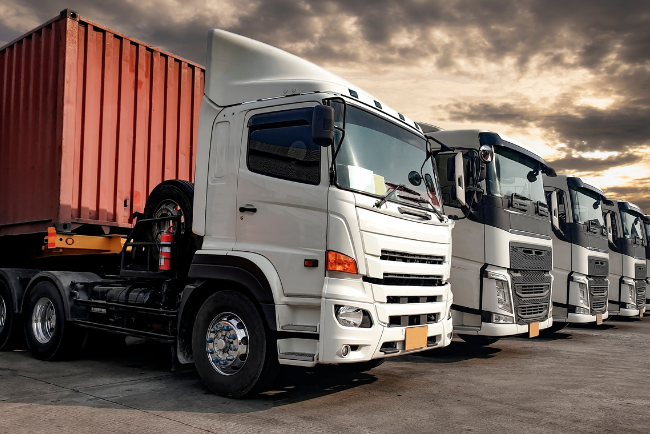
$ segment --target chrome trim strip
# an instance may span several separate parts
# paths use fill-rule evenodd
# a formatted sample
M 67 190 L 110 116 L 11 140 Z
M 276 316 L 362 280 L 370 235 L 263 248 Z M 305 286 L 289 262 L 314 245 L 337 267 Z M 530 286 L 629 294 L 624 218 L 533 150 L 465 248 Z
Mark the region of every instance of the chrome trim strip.
M 509 233 L 516 235 L 526 236 L 541 239 L 547 240 L 551 240 L 553 239 L 549 236 L 541 234 L 537 234 L 525 231 L 517 230 L 513 229 L 509 229 Z
M 588 250 L 597 252 L 602 253 L 609 253 L 609 251 L 607 250 L 597 248 L 593 247 L 584 247 Z
M 549 219 L 537 216 L 538 215 L 532 215 L 520 212 L 509 210 L 504 208 L 503 211 L 510 213 L 516 214 L 530 218 L 548 222 L 550 223 L 550 217 Z

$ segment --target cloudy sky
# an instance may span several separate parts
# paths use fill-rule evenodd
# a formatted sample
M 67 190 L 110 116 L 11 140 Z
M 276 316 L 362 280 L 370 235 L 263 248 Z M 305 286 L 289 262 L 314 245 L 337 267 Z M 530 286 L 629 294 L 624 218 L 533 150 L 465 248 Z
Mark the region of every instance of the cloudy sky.
M 410 117 L 448 129 L 483 128 L 507 134 L 537 149 L 560 172 L 579 174 L 600 185 L 610 196 L 633 201 L 650 214 L 650 1 L 590 0 L 325 0 L 311 1 L 289 0 L 183 0 L 0 0 L 0 46 L 68 8 L 74 9 L 84 17 L 197 62 L 204 63 L 207 29 L 223 28 L 279 47 L 334 71 Z

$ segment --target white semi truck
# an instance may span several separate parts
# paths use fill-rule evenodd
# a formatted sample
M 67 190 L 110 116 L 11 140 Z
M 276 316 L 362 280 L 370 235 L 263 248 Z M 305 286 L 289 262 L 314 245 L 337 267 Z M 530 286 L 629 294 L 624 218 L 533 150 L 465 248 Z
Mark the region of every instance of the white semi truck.
M 642 316 L 645 309 L 647 269 L 646 258 L 646 244 L 642 219 L 643 213 L 639 207 L 630 202 L 618 200 L 612 200 L 603 205 L 603 210 L 607 233 L 609 249 L 609 279 L 610 285 L 608 310 L 610 315 L 633 317 Z
M 603 216 L 602 205 L 606 200 L 604 193 L 596 186 L 578 177 L 563 175 L 553 177 L 543 177 L 547 200 L 551 212 L 553 247 L 553 270 L 554 284 L 552 294 L 554 325 L 547 330 L 556 331 L 561 329 L 569 323 L 600 323 L 608 317 L 609 255 L 607 233 Z
M 650 276 L 648 276 L 648 268 L 650 268 L 650 215 L 643 215 L 643 227 L 645 231 L 645 247 L 646 277 L 645 281 L 646 285 L 645 302 L 645 311 L 648 312 L 650 308 L 650 291 L 648 291 L 648 287 L 650 284 Z
M 443 131 L 428 124 L 420 123 L 425 135 L 437 144 L 437 166 L 446 213 L 457 220 L 453 235 L 453 259 L 450 281 L 454 290 L 454 303 L 452 307 L 454 330 L 468 343 L 487 345 L 502 337 L 527 333 L 531 338 L 552 325 L 551 291 L 553 280 L 551 273 L 553 262 L 550 215 L 545 199 L 542 174 L 554 176 L 554 172 L 536 152 L 513 139 L 489 131 L 477 130 Z
M 452 221 L 442 214 L 438 182 L 426 139 L 416 124 L 351 83 L 307 61 L 257 41 L 220 30 L 209 31 L 205 90 L 198 123 L 195 183 L 167 180 L 154 187 L 129 236 L 122 238 L 121 261 L 117 275 L 103 272 L 108 255 L 71 256 L 67 248 L 83 242 L 92 250 L 92 240 L 108 238 L 101 235 L 81 235 L 52 228 L 43 247 L 43 235 L 34 254 L 51 253 L 38 262 L 0 269 L 0 347 L 9 335 L 25 333 L 31 351 L 38 358 L 47 360 L 71 354 L 83 345 L 86 330 L 95 329 L 170 343 L 180 363 L 194 363 L 205 384 L 215 393 L 238 398 L 267 386 L 279 365 L 354 364 L 361 370 L 375 366 L 385 358 L 449 345 L 452 335 L 450 275 Z M 11 247 L 23 248 L 15 234 Z M 55 265 L 47 258 L 59 254 Z

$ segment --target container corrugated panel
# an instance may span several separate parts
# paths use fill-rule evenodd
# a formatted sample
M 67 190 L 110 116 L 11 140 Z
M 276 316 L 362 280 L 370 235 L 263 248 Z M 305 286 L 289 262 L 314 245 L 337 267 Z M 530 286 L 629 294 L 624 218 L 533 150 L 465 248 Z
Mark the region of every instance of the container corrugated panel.
M 131 227 L 133 212 L 143 211 L 148 194 L 160 182 L 167 179 L 193 180 L 199 113 L 204 84 L 203 67 L 138 41 L 82 18 L 74 12 L 67 10 L 57 17 L 0 49 L 0 235 L 39 232 L 54 224 L 70 223 L 73 227 L 85 223 L 108 226 Z

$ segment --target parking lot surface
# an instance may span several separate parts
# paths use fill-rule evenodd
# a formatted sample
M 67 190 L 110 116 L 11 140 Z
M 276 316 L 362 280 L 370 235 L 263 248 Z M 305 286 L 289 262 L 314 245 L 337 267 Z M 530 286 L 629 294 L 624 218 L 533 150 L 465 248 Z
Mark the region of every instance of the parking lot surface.
M 602 326 L 567 328 L 551 337 L 505 339 L 485 348 L 472 347 L 456 337 L 450 347 L 392 359 L 368 373 L 349 374 L 327 367 L 316 369 L 284 369 L 272 390 L 245 400 L 222 398 L 209 393 L 192 367 L 184 366 L 172 373 L 168 347 L 151 343 L 128 345 L 106 342 L 102 335 L 92 335 L 90 347 L 75 361 L 43 362 L 33 359 L 27 351 L 0 352 L 0 433 L 64 432 L 189 433 L 226 433 L 263 432 L 267 433 L 322 432 L 356 433 L 399 432 L 600 433 L 647 433 L 650 429 L 650 318 L 626 320 L 611 320 Z

